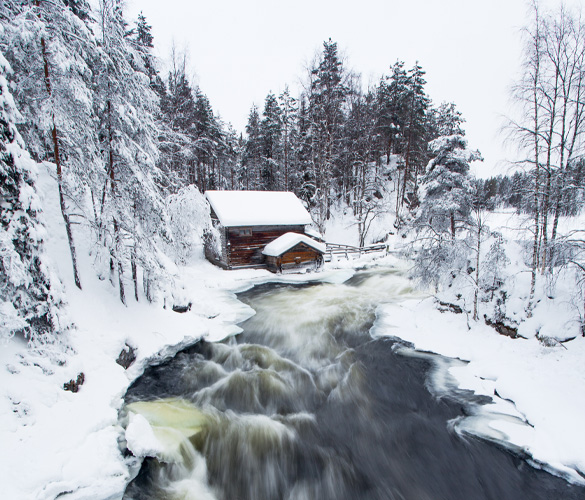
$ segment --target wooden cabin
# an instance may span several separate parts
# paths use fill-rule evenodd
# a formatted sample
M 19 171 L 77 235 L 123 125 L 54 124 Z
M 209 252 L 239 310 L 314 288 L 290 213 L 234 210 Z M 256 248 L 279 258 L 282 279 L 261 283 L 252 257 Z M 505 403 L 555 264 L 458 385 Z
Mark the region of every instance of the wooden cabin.
M 305 234 L 305 229 L 312 221 L 310 215 L 295 194 L 290 192 L 248 191 L 206 191 L 206 197 L 210 205 L 213 225 L 218 229 L 220 236 L 219 248 L 214 251 L 206 245 L 205 253 L 207 258 L 215 264 L 227 269 L 247 267 L 268 267 L 267 259 L 275 256 L 262 253 L 268 245 L 287 233 L 303 235 L 308 241 L 315 241 Z M 306 263 L 310 253 L 315 262 L 319 259 L 319 252 L 304 240 L 299 243 L 308 248 L 306 253 L 292 257 L 294 263 L 300 256 L 301 262 Z M 279 265 L 270 263 L 270 268 L 275 271 Z M 290 257 L 279 256 L 285 260 Z M 323 243 L 314 242 L 319 246 Z M 288 248 L 289 253 L 294 249 Z
M 301 268 L 306 268 L 310 266 L 319 267 L 323 262 L 326 249 L 326 245 L 306 235 L 295 233 L 286 233 L 267 245 L 262 252 L 265 257 L 268 269 L 274 272 L 281 272 L 288 269 Z

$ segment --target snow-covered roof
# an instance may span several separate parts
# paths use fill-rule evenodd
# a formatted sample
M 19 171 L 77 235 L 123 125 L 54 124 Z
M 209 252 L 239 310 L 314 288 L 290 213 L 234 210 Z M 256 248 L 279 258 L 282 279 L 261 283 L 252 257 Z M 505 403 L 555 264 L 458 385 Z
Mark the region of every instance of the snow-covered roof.
M 323 235 L 316 230 L 310 227 L 306 227 L 308 228 L 305 228 L 305 234 L 319 241 L 323 241 L 325 240 Z
M 309 214 L 295 194 L 291 192 L 259 191 L 206 191 L 206 196 L 221 224 L 225 227 L 277 225 L 303 225 L 310 224 L 312 220 Z
M 303 234 L 288 232 L 279 237 L 267 245 L 264 249 L 262 253 L 267 256 L 271 256 L 276 257 L 281 255 L 288 250 L 300 243 L 303 243 L 312 248 L 322 253 L 326 253 L 326 245 L 315 240 Z

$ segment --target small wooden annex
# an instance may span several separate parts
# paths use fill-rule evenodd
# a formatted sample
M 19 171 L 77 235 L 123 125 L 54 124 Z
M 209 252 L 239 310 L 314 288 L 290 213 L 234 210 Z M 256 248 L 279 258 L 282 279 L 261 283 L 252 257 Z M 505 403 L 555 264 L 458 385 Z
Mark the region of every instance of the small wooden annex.
M 295 194 L 290 192 L 250 191 L 206 191 L 206 197 L 210 205 L 212 221 L 220 236 L 220 243 L 214 246 L 206 245 L 205 252 L 207 259 L 215 264 L 227 269 L 250 267 L 268 267 L 274 271 L 281 269 L 283 263 L 288 265 L 291 258 L 293 263 L 305 264 L 309 262 L 319 263 L 322 259 L 325 245 L 314 240 L 305 234 L 305 229 L 312 221 L 310 215 Z M 267 246 L 287 233 L 303 236 L 303 240 L 296 243 L 297 250 L 282 243 L 287 241 L 282 239 L 278 246 L 279 250 L 284 248 L 284 255 L 268 255 L 263 252 Z M 280 258 L 280 266 L 275 262 L 272 258 Z
M 295 233 L 286 233 L 266 246 L 263 251 L 268 269 L 274 272 L 281 272 L 288 269 L 311 266 L 318 267 L 322 265 L 326 249 L 326 245 L 313 239 L 306 235 Z

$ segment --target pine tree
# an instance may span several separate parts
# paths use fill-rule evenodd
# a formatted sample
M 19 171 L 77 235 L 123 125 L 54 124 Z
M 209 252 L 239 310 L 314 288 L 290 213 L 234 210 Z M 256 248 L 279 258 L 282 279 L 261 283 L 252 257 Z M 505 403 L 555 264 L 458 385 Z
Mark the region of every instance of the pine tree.
M 143 47 L 154 48 L 153 42 L 154 38 L 151 32 L 152 27 L 148 24 L 145 17 L 140 11 L 136 25 L 136 41 Z
M 278 161 L 281 149 L 281 135 L 282 133 L 281 110 L 275 95 L 270 92 L 266 98 L 263 114 L 263 118 L 260 124 L 260 138 L 262 151 L 261 162 L 261 184 L 263 190 L 276 190 L 280 183 L 280 177 Z
M 0 339 L 6 338 L 17 332 L 24 332 L 28 339 L 46 341 L 50 335 L 60 329 L 57 309 L 60 303 L 53 291 L 43 249 L 43 238 L 45 230 L 39 218 L 41 204 L 34 183 L 37 166 L 24 149 L 24 143 L 15 125 L 22 118 L 17 111 L 9 89 L 7 77 L 11 72 L 10 65 L 0 52 L 0 260 Z
M 186 74 L 186 58 L 178 56 L 173 50 L 171 57 L 171 69 L 167 77 L 166 90 L 161 96 L 160 101 L 162 129 L 162 140 L 160 144 L 161 154 L 161 163 L 166 164 L 171 175 L 176 179 L 175 183 L 178 189 L 181 185 L 197 182 L 197 157 L 195 145 L 195 100 L 192 88 Z
M 451 239 L 455 239 L 457 229 L 466 223 L 473 205 L 473 186 L 469 172 L 469 162 L 481 159 L 478 152 L 467 149 L 467 141 L 461 136 L 456 135 L 437 138 L 428 145 L 430 149 L 434 154 L 434 159 L 430 161 L 422 181 L 424 195 L 417 214 L 416 225 L 420 230 L 429 230 L 438 235 L 444 235 L 449 234 Z
M 428 130 L 427 135 L 430 141 L 439 137 L 444 136 L 458 135 L 465 136 L 465 131 L 462 127 L 465 120 L 457 109 L 455 103 L 443 103 L 437 108 L 430 108 L 427 118 L 428 120 Z
M 295 158 L 295 146 L 298 140 L 298 136 L 296 127 L 297 117 L 297 100 L 291 96 L 287 85 L 284 91 L 279 97 L 281 113 L 282 133 L 282 164 L 284 176 L 282 188 L 286 191 L 297 184 L 294 174 L 296 169 Z
M 407 108 L 407 98 L 409 86 L 409 82 L 403 61 L 398 61 L 391 67 L 392 75 L 382 79 L 377 89 L 378 112 L 377 123 L 378 132 L 380 136 L 382 150 L 386 152 L 386 161 L 389 162 L 391 154 L 398 154 L 402 153 L 403 141 L 402 131 L 406 120 L 405 115 Z
M 337 52 L 337 44 L 328 39 L 323 45 L 323 51 L 321 59 L 317 67 L 312 70 L 312 78 L 309 97 L 309 110 L 312 128 L 311 137 L 313 142 L 312 151 L 316 177 L 316 200 L 317 204 L 316 223 L 322 231 L 325 223 L 330 216 L 330 212 L 334 175 L 341 173 L 341 146 L 344 117 L 344 107 L 348 89 L 345 84 L 345 73 Z
M 197 182 L 199 189 L 203 192 L 208 189 L 215 189 L 220 185 L 218 159 L 220 150 L 223 145 L 223 134 L 214 114 L 208 98 L 199 88 L 196 88 L 195 93 L 194 128 L 194 135 L 196 154 L 198 165 L 198 173 Z
M 408 202 L 409 207 L 415 207 L 418 202 L 417 190 L 418 186 L 418 178 L 425 166 L 427 159 L 426 153 L 428 139 L 426 125 L 427 121 L 426 114 L 430 101 L 424 90 L 425 81 L 423 77 L 425 73 L 417 63 L 408 73 L 408 89 L 406 97 L 406 113 L 402 132 L 404 144 L 403 154 L 404 158 L 404 171 L 401 184 L 398 191 L 398 206 L 402 207 Z
M 306 98 L 301 98 L 298 119 L 298 128 L 299 132 L 298 145 L 298 167 L 299 183 L 298 194 L 302 200 L 304 200 L 310 208 L 314 209 L 317 204 L 315 198 L 317 190 L 315 165 L 313 161 L 313 142 L 311 133 L 312 129 Z
M 259 189 L 261 185 L 261 177 L 260 168 L 262 153 L 260 126 L 260 119 L 257 107 L 254 105 L 250 111 L 246 128 L 247 136 L 244 147 L 242 163 L 244 169 L 243 176 L 243 184 L 247 190 Z
M 154 38 L 151 32 L 153 28 L 147 22 L 146 18 L 141 11 L 135 24 L 135 28 L 125 35 L 134 48 L 142 57 L 142 62 L 145 72 L 150 79 L 151 88 L 155 91 L 159 98 L 163 97 L 166 89 L 163 81 L 156 67 L 155 58 L 152 51 L 154 47 L 153 43 Z M 135 65 L 136 69 L 141 70 L 140 65 Z

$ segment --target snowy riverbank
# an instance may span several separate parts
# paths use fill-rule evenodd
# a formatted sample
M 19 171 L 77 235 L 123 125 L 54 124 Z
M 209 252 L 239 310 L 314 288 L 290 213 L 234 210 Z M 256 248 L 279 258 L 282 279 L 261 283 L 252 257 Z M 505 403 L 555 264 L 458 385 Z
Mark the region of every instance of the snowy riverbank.
M 201 338 L 216 342 L 239 331 L 238 323 L 254 312 L 237 300 L 234 294 L 255 284 L 284 279 L 263 270 L 222 271 L 201 259 L 175 270 L 178 278 L 173 294 L 176 302 L 193 306 L 184 315 L 147 303 L 144 297 L 123 307 L 109 281 L 98 281 L 91 266 L 90 245 L 80 228 L 77 233 L 84 292 L 73 286 L 65 231 L 61 221 L 54 181 L 44 174 L 39 181 L 48 229 L 47 249 L 65 289 L 66 312 L 75 326 L 56 343 L 29 348 L 23 339 L 14 337 L 0 348 L 0 436 L 4 451 L 0 464 L 4 474 L 3 496 L 13 499 L 119 499 L 123 494 L 134 459 L 123 459 L 118 441 L 124 435 L 117 418 L 126 390 L 148 363 L 156 363 Z M 544 347 L 536 338 L 511 340 L 482 324 L 475 324 L 468 332 L 466 316 L 438 312 L 431 299 L 386 305 L 380 308 L 373 335 L 393 335 L 414 343 L 416 348 L 470 361 L 448 370 L 461 387 L 496 398 L 477 418 L 455 425 L 456 430 L 480 434 L 490 439 L 504 439 L 530 453 L 534 460 L 577 482 L 585 470 L 585 438 L 580 428 L 585 410 L 585 339 L 580 337 L 557 347 Z M 359 261 L 343 261 L 327 265 L 324 272 L 310 275 L 286 275 L 286 281 L 301 282 L 311 279 L 342 282 L 352 276 L 356 267 L 367 264 L 374 256 L 368 256 Z M 135 349 L 137 360 L 127 371 L 115 362 L 126 343 Z M 77 393 L 65 391 L 62 385 L 84 373 L 84 382 Z M 398 262 L 389 256 L 379 263 L 390 265 Z
M 0 347 L 0 441 L 5 452 L 0 460 L 0 468 L 3 472 L 3 497 L 17 500 L 66 498 L 71 500 L 120 498 L 130 477 L 129 462 L 122 457 L 118 443 L 124 432 L 117 420 L 126 389 L 142 372 L 147 364 L 159 362 L 201 338 L 217 341 L 241 331 L 236 325 L 254 312 L 235 299 L 234 293 L 259 283 L 278 279 L 274 274 L 259 270 L 224 271 L 203 260 L 196 260 L 193 265 L 175 270 L 179 278 L 173 294 L 176 300 L 192 303 L 192 309 L 183 314 L 149 304 L 142 295 L 139 302 L 129 301 L 128 308 L 121 304 L 116 291 L 107 280 L 99 281 L 91 267 L 90 244 L 81 228 L 76 232 L 83 291 L 79 291 L 74 284 L 70 266 L 66 236 L 59 210 L 56 185 L 49 175 L 42 174 L 39 180 L 39 191 L 43 198 L 44 214 L 48 229 L 47 249 L 57 274 L 63 283 L 67 314 L 74 327 L 53 344 L 30 346 L 21 337 L 13 337 Z M 135 348 L 136 362 L 126 371 L 115 361 L 126 344 Z M 345 280 L 353 273 L 350 269 L 316 274 L 319 279 Z M 62 386 L 83 372 L 84 382 L 76 393 L 64 390 Z M 287 281 L 306 281 L 306 275 L 287 276 Z
M 83 292 L 76 291 L 72 283 L 66 283 L 69 315 L 76 327 L 57 343 L 30 350 L 22 339 L 13 338 L 1 349 L 0 439 L 6 451 L 1 460 L 0 466 L 4 472 L 3 491 L 8 499 L 53 499 L 60 495 L 69 499 L 90 499 L 120 498 L 129 479 L 128 463 L 123 459 L 117 442 L 124 432 L 118 423 L 118 411 L 122 405 L 125 392 L 134 379 L 140 375 L 147 363 L 156 363 L 201 338 L 217 341 L 240 331 L 236 324 L 252 314 L 251 310 L 236 300 L 234 293 L 257 283 L 274 280 L 274 275 L 261 271 L 223 271 L 201 261 L 197 266 L 183 269 L 183 296 L 194 304 L 191 310 L 183 315 L 141 302 L 123 307 L 107 283 L 86 280 Z M 126 371 L 115 361 L 126 343 L 136 349 L 137 361 Z M 83 372 L 85 381 L 77 393 L 63 391 L 63 384 L 76 377 Z M 352 272 L 338 270 L 339 280 L 345 280 Z M 288 281 L 305 281 L 305 276 L 290 276 Z M 319 273 L 319 279 L 327 278 L 328 273 Z
M 380 306 L 372 334 L 376 336 L 388 336 L 397 337 L 413 344 L 417 350 L 430 352 L 465 361 L 437 368 L 430 386 L 437 396 L 448 396 L 454 388 L 470 390 L 493 399 L 493 403 L 480 407 L 479 413 L 453 423 L 453 428 L 462 435 L 471 434 L 497 442 L 531 458 L 535 467 L 541 467 L 576 483 L 585 484 L 585 434 L 582 429 L 585 410 L 585 338 L 579 337 L 569 342 L 546 348 L 537 338 L 514 339 L 501 335 L 482 322 L 473 323 L 468 331 L 466 315 L 437 311 L 435 299 L 429 298 L 421 301 L 413 300 Z
M 183 269 L 184 298 L 193 301 L 193 309 L 183 315 L 139 303 L 123 308 L 107 283 L 87 283 L 83 294 L 68 286 L 69 312 L 77 328 L 59 345 L 47 346 L 52 355 L 48 358 L 26 348 L 24 342 L 14 339 L 2 349 L 2 386 L 0 434 L 7 450 L 2 465 L 6 475 L 5 490 L 9 498 L 51 499 L 68 492 L 63 498 L 120 498 L 130 476 L 129 465 L 121 456 L 118 443 L 123 431 L 118 423 L 117 413 L 126 389 L 148 363 L 167 357 L 201 337 L 216 341 L 238 331 L 237 323 L 253 312 L 235 299 L 234 292 L 262 282 L 276 280 L 276 276 L 260 271 L 224 272 L 202 261 L 197 266 Z M 585 408 L 585 372 L 581 361 L 585 353 L 585 341 L 579 338 L 561 347 L 544 347 L 536 340 L 512 339 L 498 335 L 492 328 L 477 324 L 468 331 L 465 316 L 438 312 L 430 298 L 386 305 L 380 308 L 373 334 L 397 336 L 413 343 L 419 349 L 471 361 L 448 369 L 462 387 L 495 398 L 494 404 L 459 429 L 497 440 L 506 439 L 513 445 L 527 450 L 536 461 L 575 481 L 579 481 L 585 460 L 585 447 L 579 425 Z M 137 361 L 127 372 L 114 361 L 126 342 L 136 348 Z M 359 263 L 344 262 L 348 269 L 329 270 L 310 277 L 342 282 L 353 274 L 352 267 Z M 87 379 L 78 393 L 64 392 L 61 384 L 76 377 L 82 371 Z M 291 281 L 305 281 L 307 276 L 286 276 Z M 518 417 L 512 420 L 504 415 Z

